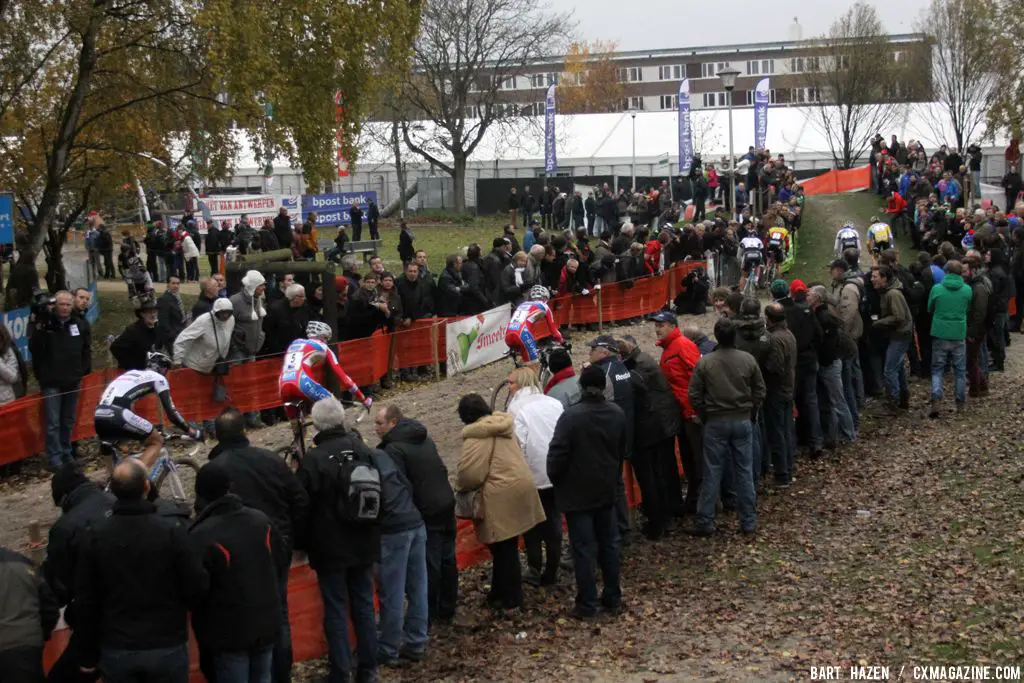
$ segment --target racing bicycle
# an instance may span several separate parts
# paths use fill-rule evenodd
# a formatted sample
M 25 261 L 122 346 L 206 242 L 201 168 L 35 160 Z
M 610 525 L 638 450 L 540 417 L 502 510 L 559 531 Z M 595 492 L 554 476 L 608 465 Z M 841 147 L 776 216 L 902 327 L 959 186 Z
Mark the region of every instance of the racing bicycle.
M 546 340 L 542 340 L 538 361 L 540 366 L 539 373 L 539 382 L 543 387 L 550 378 L 549 361 L 550 355 L 557 350 L 564 350 L 571 354 L 572 344 L 567 340 L 563 345 L 548 341 L 545 345 Z M 507 378 L 499 383 L 492 393 L 490 405 L 492 410 L 506 410 L 512 397 Z M 522 367 L 527 364 L 521 363 L 516 352 L 510 354 L 516 368 Z
M 293 471 L 297 472 L 306 453 L 305 435 L 306 429 L 312 425 L 312 421 L 308 419 L 308 406 L 306 401 L 300 400 L 298 401 L 289 401 L 284 403 L 285 407 L 294 410 L 297 417 L 291 420 L 293 439 L 291 443 L 277 449 L 277 453 Z M 361 403 L 350 401 L 341 401 L 345 406 L 357 406 L 362 409 L 359 415 L 355 420 L 356 425 L 364 420 L 370 409 L 366 407 Z
M 195 479 L 200 469 L 200 464 L 194 459 L 201 447 L 197 445 L 185 456 L 172 456 L 168 449 L 168 444 L 179 441 L 192 441 L 188 436 L 180 434 L 164 435 L 164 442 L 159 455 L 150 472 L 149 477 L 152 485 L 161 497 L 191 509 L 195 496 Z M 112 457 L 108 467 L 106 488 L 109 488 L 114 468 L 126 458 L 115 441 L 102 440 L 100 451 Z M 127 457 L 139 457 L 139 453 Z
M 761 286 L 761 279 L 765 269 L 759 262 L 746 277 L 744 285 L 743 294 L 747 296 L 756 296 L 756 289 Z

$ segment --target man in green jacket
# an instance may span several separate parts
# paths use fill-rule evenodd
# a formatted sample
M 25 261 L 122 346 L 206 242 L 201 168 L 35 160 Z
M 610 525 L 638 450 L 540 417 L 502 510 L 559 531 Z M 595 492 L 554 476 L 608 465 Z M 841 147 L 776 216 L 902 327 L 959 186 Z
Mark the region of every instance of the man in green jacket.
M 973 296 L 972 289 L 964 281 L 962 275 L 962 263 L 953 259 L 945 265 L 945 276 L 941 283 L 934 285 L 929 295 L 928 310 L 933 317 L 931 330 L 932 342 L 931 409 L 928 417 L 934 419 L 939 417 L 938 405 L 943 395 L 943 374 L 947 361 L 953 365 L 955 376 L 955 395 L 957 412 L 962 412 L 966 397 L 966 351 L 967 319 Z

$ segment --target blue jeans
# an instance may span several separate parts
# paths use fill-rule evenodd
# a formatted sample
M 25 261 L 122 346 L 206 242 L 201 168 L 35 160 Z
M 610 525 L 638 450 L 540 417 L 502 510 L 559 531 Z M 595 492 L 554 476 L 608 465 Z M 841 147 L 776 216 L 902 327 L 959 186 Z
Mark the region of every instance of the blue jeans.
M 844 395 L 853 423 L 855 433 L 859 428 L 859 417 L 858 390 L 863 394 L 863 383 L 860 373 L 859 359 L 855 354 L 852 358 L 841 361 L 842 366 L 841 373 L 841 379 L 844 391 Z
M 222 652 L 214 656 L 217 683 L 272 683 L 272 670 L 273 647 L 248 651 Z
M 812 452 L 822 450 L 824 440 L 821 426 L 817 390 L 818 365 L 816 361 L 815 363 L 804 368 L 797 367 L 796 375 L 795 397 L 798 405 L 801 418 L 806 420 Z
M 284 567 L 279 582 L 279 592 L 281 611 L 281 622 L 276 643 L 272 649 L 272 678 L 274 683 L 290 683 L 293 658 L 288 606 L 288 567 Z
M 846 441 L 851 442 L 855 440 L 854 422 L 848 406 L 843 384 L 842 375 L 843 361 L 837 359 L 831 365 L 819 367 L 818 380 L 824 388 L 830 405 L 826 429 L 828 442 L 835 444 L 840 436 Z
M 884 364 L 884 374 L 885 384 L 891 398 L 898 401 L 902 392 L 909 391 L 906 374 L 904 359 L 913 340 L 899 340 L 891 339 L 886 348 Z
M 955 397 L 957 402 L 964 402 L 966 398 L 966 343 L 962 340 L 955 341 L 933 338 L 932 350 L 931 400 L 940 400 L 943 396 L 943 375 L 948 361 L 953 366 L 955 381 Z
M 426 554 L 427 535 L 425 526 L 421 525 L 416 529 L 382 535 L 378 590 L 380 601 L 380 615 L 378 645 L 378 653 L 386 659 L 396 659 L 403 641 L 404 624 L 404 645 L 414 652 L 423 652 L 428 636 L 428 596 Z M 408 611 L 404 606 L 408 597 Z
M 752 468 L 752 425 L 750 420 L 713 420 L 706 423 L 704 430 L 703 467 L 703 477 L 697 511 L 697 527 L 704 529 L 713 530 L 715 522 L 715 509 L 724 468 L 728 462 L 733 478 L 733 485 L 742 530 L 752 530 L 756 525 L 756 495 L 754 490 Z
M 585 613 L 596 614 L 599 604 L 596 577 L 596 570 L 600 566 L 603 582 L 603 588 L 599 603 L 609 608 L 618 608 L 621 603 L 620 570 L 620 539 L 617 519 L 614 506 L 610 505 L 604 507 L 582 511 L 565 512 L 577 590 L 575 601 L 577 607 Z
M 55 388 L 48 388 L 42 389 L 45 420 L 45 439 L 46 457 L 49 464 L 56 467 L 73 460 L 71 441 L 71 436 L 76 417 L 76 411 L 79 394 L 79 389 L 76 385 L 73 390 L 63 392 Z
M 317 572 L 324 610 L 324 629 L 328 647 L 329 672 L 328 683 L 348 683 L 353 668 L 352 653 L 348 631 L 348 626 L 351 606 L 351 620 L 356 633 L 356 650 L 358 657 L 357 680 L 373 679 L 377 669 L 376 657 L 377 643 L 374 603 L 373 565 L 365 565 L 330 571 Z
M 793 431 L 793 399 L 782 399 L 777 395 L 769 393 L 766 398 L 764 405 L 764 415 L 768 446 L 770 450 L 775 479 L 781 482 L 790 482 L 794 473 L 795 459 L 795 451 Z
M 186 643 L 168 648 L 130 651 L 126 650 L 104 649 L 101 653 L 99 667 L 106 683 L 187 683 L 189 676 L 189 655 Z

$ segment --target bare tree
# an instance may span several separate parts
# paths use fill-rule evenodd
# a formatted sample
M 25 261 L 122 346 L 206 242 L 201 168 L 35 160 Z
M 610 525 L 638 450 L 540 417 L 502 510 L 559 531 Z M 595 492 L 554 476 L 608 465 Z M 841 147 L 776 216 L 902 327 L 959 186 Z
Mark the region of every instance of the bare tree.
M 1024 52 L 1019 47 L 1024 41 L 1024 4 L 1018 0 L 995 0 L 998 26 L 1001 28 L 991 38 L 993 43 L 989 54 L 1002 60 L 997 69 L 998 76 L 997 93 L 994 101 L 988 112 L 989 130 L 1004 130 L 1013 138 L 1020 139 L 1024 126 Z
M 451 176 L 454 183 L 455 210 L 461 212 L 466 208 L 464 179 L 469 158 L 490 129 L 508 127 L 511 135 L 520 132 L 523 120 L 520 110 L 509 104 L 505 89 L 528 73 L 529 66 L 547 55 L 564 51 L 571 27 L 569 14 L 551 14 L 536 0 L 433 0 L 423 8 L 420 34 L 413 48 L 412 72 L 404 87 L 402 131 L 406 144 L 411 150 Z M 538 89 L 536 100 L 543 100 L 543 90 Z M 430 122 L 433 126 L 423 126 L 420 121 Z
M 951 134 L 958 150 L 963 151 L 985 121 L 998 93 L 997 82 L 1001 59 L 999 50 L 994 50 L 993 39 L 1002 32 L 997 22 L 997 6 L 993 0 L 933 0 L 919 21 L 919 30 L 930 38 L 930 53 L 921 56 L 930 60 L 932 97 L 941 107 L 942 118 L 928 121 L 937 140 L 948 140 Z
M 817 69 L 809 69 L 805 75 L 806 85 L 812 89 L 811 101 L 819 99 L 823 104 L 814 111 L 815 122 L 824 134 L 837 167 L 847 169 L 856 164 L 868 149 L 872 136 L 891 126 L 901 118 L 902 107 L 896 103 L 905 98 L 907 89 L 906 70 L 895 61 L 893 47 L 873 6 L 858 2 L 832 24 L 829 33 L 818 41 Z

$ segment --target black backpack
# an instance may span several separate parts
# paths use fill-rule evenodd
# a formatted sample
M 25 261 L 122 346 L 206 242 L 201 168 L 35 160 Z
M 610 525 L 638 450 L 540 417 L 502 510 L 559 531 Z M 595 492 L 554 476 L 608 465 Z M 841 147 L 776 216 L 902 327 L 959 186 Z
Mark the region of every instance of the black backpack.
M 354 524 L 377 524 L 381 517 L 383 497 L 380 473 L 368 455 L 347 449 L 328 457 L 334 468 L 335 504 L 335 513 L 339 521 Z

